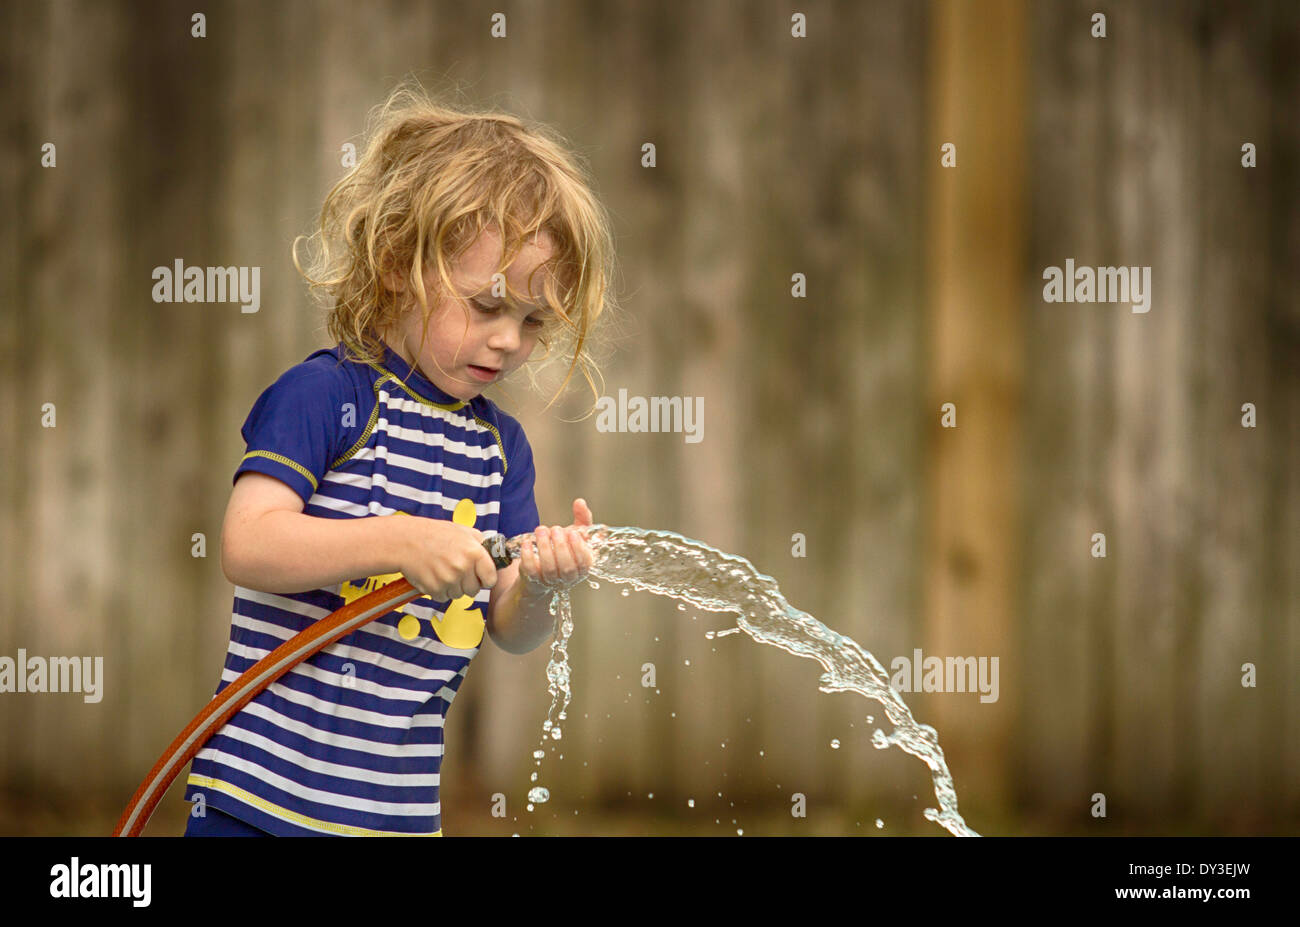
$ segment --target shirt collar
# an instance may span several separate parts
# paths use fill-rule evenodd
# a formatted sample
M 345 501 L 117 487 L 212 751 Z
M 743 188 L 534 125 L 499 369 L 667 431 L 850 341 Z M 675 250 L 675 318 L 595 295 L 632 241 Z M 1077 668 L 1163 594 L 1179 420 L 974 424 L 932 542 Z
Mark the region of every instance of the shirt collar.
M 386 343 L 384 343 L 384 359 L 381 366 L 394 375 L 408 388 L 426 400 L 437 404 L 468 405 L 469 402 L 450 395 L 431 382 L 417 367 L 413 371 L 409 364 Z

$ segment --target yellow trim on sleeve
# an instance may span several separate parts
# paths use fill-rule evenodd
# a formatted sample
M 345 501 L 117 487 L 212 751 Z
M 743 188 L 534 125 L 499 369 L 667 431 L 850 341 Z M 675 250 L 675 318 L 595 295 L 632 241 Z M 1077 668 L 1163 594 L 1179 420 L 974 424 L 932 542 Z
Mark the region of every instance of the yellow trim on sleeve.
M 330 465 L 330 469 L 333 470 L 350 459 L 367 444 L 377 422 L 379 410 L 378 391 L 376 382 L 375 397 L 375 402 L 366 427 L 359 439 L 349 450 Z
M 503 476 L 508 470 L 508 464 L 504 449 L 502 440 L 497 430 L 494 426 L 475 415 L 474 417 L 476 421 L 492 433 L 496 441 L 501 456 L 503 467 Z
M 303 475 L 309 482 L 314 492 L 318 487 L 318 483 L 313 474 L 302 465 L 282 455 L 267 451 L 258 450 L 245 454 L 240 463 L 253 457 L 264 457 L 294 469 Z
M 280 807 L 264 799 L 245 790 L 220 780 L 191 774 L 187 780 L 187 784 L 214 789 L 260 809 L 276 817 L 304 826 L 349 836 L 442 836 L 441 830 L 428 834 L 374 830 L 322 821 Z

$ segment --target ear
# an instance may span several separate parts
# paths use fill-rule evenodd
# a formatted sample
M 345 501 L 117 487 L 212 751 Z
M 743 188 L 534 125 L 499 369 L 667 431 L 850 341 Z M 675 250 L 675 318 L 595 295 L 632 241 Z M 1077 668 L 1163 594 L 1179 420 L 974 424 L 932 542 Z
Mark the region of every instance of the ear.
M 404 276 L 400 272 L 393 271 L 381 276 L 381 281 L 388 290 L 396 292 L 403 292 L 406 288 Z

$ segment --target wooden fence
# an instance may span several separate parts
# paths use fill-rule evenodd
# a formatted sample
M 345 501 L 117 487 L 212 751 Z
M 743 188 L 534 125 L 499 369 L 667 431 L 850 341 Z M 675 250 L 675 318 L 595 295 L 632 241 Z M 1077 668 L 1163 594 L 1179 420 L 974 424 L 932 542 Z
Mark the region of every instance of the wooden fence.
M 3 346 L 0 654 L 103 656 L 103 699 L 0 692 L 0 833 L 49 832 L 115 813 L 165 744 L 213 693 L 227 641 L 231 590 L 219 567 L 220 526 L 248 408 L 267 383 L 327 341 L 288 255 L 293 236 L 307 231 L 368 111 L 408 72 L 557 126 L 590 161 L 618 233 L 624 335 L 604 370 L 606 394 L 703 397 L 704 435 L 598 433 L 580 388 L 557 410 L 517 388 L 493 397 L 522 420 L 534 448 L 543 521 L 568 524 L 571 499 L 584 496 L 601 522 L 669 529 L 747 557 L 801 607 L 890 662 L 911 655 L 999 657 L 999 700 L 949 693 L 906 695 L 917 717 L 938 727 L 969 823 L 981 832 L 1292 833 L 1300 821 L 1300 605 L 1295 566 L 1300 560 L 1300 244 L 1295 111 L 1300 15 L 1291 3 L 1145 3 L 1111 9 L 1101 38 L 1088 3 L 805 3 L 807 38 L 793 38 L 788 4 L 557 3 L 510 8 L 505 38 L 493 38 L 490 5 L 223 4 L 205 3 L 205 38 L 192 36 L 191 10 L 169 4 L 7 3 L 0 10 L 4 40 L 0 342 Z M 819 666 L 737 636 L 706 639 L 727 620 L 605 586 L 575 591 L 574 698 L 562 751 L 541 766 L 558 814 L 605 807 L 681 820 L 668 831 L 771 813 L 766 832 L 908 832 L 935 833 L 919 812 L 934 801 L 920 763 L 869 742 L 884 713 L 857 696 L 818 693 Z M 485 644 L 450 715 L 443 798 L 451 831 L 516 831 L 546 704 L 546 648 L 516 658 Z M 261 307 L 153 302 L 151 269 L 174 263 L 261 267 Z M 1044 302 L 1042 272 L 1064 264 L 1151 267 L 1150 312 L 1120 304 Z M 488 818 L 491 794 L 508 795 L 511 818 Z M 794 792 L 807 796 L 808 819 L 788 814 Z M 641 686 L 644 663 L 655 663 L 657 688 Z M 656 145 L 657 166 L 640 166 L 644 143 Z

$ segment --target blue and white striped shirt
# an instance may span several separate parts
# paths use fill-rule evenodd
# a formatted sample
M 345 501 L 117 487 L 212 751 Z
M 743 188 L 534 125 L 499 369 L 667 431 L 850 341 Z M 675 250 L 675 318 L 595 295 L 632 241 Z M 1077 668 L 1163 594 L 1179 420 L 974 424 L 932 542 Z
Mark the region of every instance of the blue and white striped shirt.
M 440 603 L 423 596 L 351 633 L 284 674 L 217 731 L 195 758 L 187 783 L 186 800 L 202 793 L 207 804 L 275 835 L 433 835 L 440 832 L 439 780 L 445 715 L 481 643 L 490 589 L 471 599 Z M 487 535 L 528 533 L 538 525 L 531 449 L 519 423 L 481 395 L 466 403 L 447 395 L 388 348 L 381 366 L 345 361 L 343 345 L 316 352 L 284 374 L 258 398 L 242 430 L 248 449 L 236 472 L 256 471 L 280 479 L 304 498 L 306 514 L 324 518 L 357 518 L 403 513 L 464 523 Z M 218 692 L 289 637 L 338 608 L 400 577 L 391 573 L 295 594 L 270 594 L 236 586 L 229 644 Z

